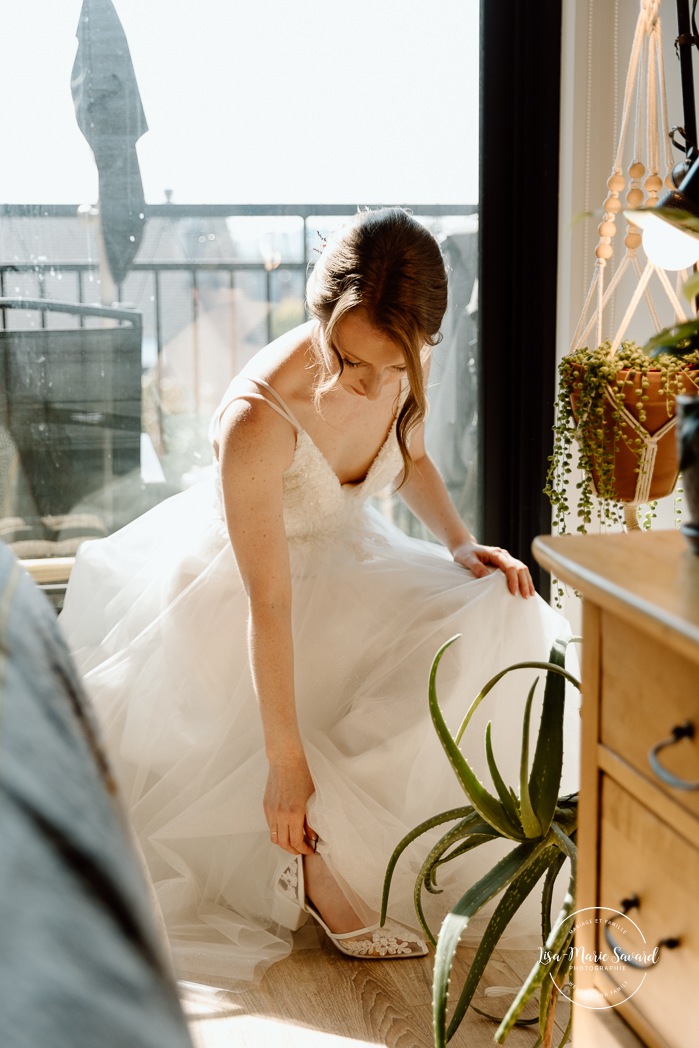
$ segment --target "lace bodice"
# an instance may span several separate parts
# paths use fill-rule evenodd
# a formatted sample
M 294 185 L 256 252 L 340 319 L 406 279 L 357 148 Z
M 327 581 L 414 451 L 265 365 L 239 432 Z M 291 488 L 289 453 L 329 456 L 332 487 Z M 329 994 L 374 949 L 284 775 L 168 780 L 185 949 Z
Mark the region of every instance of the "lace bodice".
M 213 442 L 218 436 L 218 421 L 223 411 L 233 400 L 241 397 L 261 399 L 290 422 L 296 431 L 296 446 L 292 462 L 283 475 L 285 533 L 290 540 L 318 542 L 336 536 L 339 531 L 349 529 L 359 543 L 366 532 L 362 520 L 362 511 L 366 500 L 384 492 L 394 484 L 402 469 L 402 457 L 398 446 L 394 424 L 362 482 L 351 484 L 342 484 L 325 456 L 297 421 L 273 388 L 263 380 L 246 378 L 247 382 L 260 388 L 264 392 L 251 392 L 234 379 L 213 419 L 210 434 Z M 222 506 L 222 494 L 217 460 L 215 463 L 218 496 Z

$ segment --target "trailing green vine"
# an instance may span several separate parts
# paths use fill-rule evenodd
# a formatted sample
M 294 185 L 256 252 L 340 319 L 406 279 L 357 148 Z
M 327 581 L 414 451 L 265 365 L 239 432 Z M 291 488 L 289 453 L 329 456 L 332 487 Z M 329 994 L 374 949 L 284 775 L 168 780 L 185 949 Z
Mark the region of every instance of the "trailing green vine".
M 660 392 L 667 397 L 669 413 L 674 413 L 674 395 L 697 385 L 690 380 L 688 385 L 688 369 L 699 367 L 699 351 L 692 349 L 683 357 L 661 352 L 652 358 L 634 342 L 624 341 L 615 354 L 607 340 L 595 349 L 580 348 L 565 356 L 559 366 L 559 391 L 556 402 L 553 449 L 550 458 L 545 490 L 553 509 L 553 527 L 560 533 L 566 533 L 573 511 L 578 518 L 577 531 L 585 534 L 595 515 L 602 525 L 622 524 L 624 520 L 624 502 L 619 499 L 614 467 L 616 454 L 622 443 L 632 451 L 637 463 L 636 472 L 640 470 L 644 443 L 641 437 L 629 433 L 623 423 L 622 408 L 630 395 L 635 407 L 634 413 L 642 425 L 645 421 L 650 372 L 661 372 Z M 581 475 L 576 487 L 575 505 L 571 506 L 570 478 L 576 465 Z M 653 504 L 643 513 L 643 526 L 649 526 L 655 509 Z

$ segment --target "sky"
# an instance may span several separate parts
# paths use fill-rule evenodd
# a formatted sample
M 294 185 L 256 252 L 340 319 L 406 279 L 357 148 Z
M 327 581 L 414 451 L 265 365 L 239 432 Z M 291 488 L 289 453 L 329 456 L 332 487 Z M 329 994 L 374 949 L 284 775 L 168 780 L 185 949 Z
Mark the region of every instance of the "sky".
M 174 203 L 478 203 L 478 0 L 221 0 L 199 0 L 180 5 L 170 0 L 113 0 L 129 43 L 149 129 L 137 146 L 147 203 L 161 203 L 170 189 Z M 3 43 L 0 79 L 4 101 L 0 203 L 95 203 L 98 177 L 91 152 L 77 127 L 70 88 L 81 0 L 0 0 Z

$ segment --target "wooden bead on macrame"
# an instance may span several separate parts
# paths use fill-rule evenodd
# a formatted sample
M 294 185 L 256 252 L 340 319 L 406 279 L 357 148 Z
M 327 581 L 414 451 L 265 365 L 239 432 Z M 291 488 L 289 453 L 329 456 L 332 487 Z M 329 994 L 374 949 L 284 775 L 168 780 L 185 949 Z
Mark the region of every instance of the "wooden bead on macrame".
M 631 188 L 627 194 L 627 200 L 629 207 L 634 208 L 642 205 L 644 198 L 643 190 L 639 188 Z
M 658 174 L 650 174 L 645 180 L 644 185 L 645 191 L 649 194 L 657 194 L 661 189 L 663 184 L 662 180 Z
M 605 201 L 603 207 L 604 212 L 615 214 L 619 213 L 622 208 L 622 204 L 618 197 L 619 196 L 609 196 Z
M 601 237 L 606 238 L 614 237 L 616 233 L 616 226 L 614 222 L 605 220 L 598 226 L 598 231 Z
M 611 244 L 605 243 L 600 243 L 596 249 L 596 254 L 597 258 L 607 260 L 611 259 L 613 255 L 613 249 Z
M 629 170 L 629 174 L 632 180 L 640 180 L 645 173 L 645 169 L 644 165 L 640 161 L 636 161 L 630 166 Z
M 622 174 L 614 174 L 608 179 L 607 183 L 608 189 L 613 192 L 620 192 L 625 186 L 625 180 Z
M 642 236 L 640 232 L 636 231 L 636 227 L 632 227 L 627 234 L 624 241 L 626 247 L 630 250 L 636 250 L 641 246 Z

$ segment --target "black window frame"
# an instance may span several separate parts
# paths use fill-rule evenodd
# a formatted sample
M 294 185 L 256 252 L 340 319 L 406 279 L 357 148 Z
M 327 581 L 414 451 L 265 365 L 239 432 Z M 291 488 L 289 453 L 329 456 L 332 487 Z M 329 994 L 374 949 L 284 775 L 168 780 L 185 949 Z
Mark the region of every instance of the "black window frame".
M 480 541 L 505 547 L 529 564 L 538 591 L 548 599 L 550 580 L 530 555 L 533 537 L 551 531 L 551 507 L 543 491 L 552 441 L 556 379 L 556 337 L 562 0 L 515 2 L 511 0 L 481 0 L 480 101 L 479 288 L 481 471 L 480 482 Z

